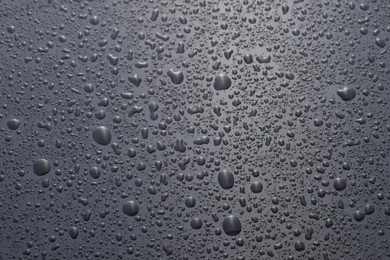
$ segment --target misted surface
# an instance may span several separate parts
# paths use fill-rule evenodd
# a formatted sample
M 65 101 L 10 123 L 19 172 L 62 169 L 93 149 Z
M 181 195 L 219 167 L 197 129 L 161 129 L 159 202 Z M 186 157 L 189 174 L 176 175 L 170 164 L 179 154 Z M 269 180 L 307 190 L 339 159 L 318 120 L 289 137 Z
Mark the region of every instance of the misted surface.
M 175 259 L 378 260 L 390 258 L 390 110 L 389 106 L 390 58 L 390 3 L 386 0 L 345 1 L 341 0 L 247 0 L 119 1 L 0 0 L 0 259 Z

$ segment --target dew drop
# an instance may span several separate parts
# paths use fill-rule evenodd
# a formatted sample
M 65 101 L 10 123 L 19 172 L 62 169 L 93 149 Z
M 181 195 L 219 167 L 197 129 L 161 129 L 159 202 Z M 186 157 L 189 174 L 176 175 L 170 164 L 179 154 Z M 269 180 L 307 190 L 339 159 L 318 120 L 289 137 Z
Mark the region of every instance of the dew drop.
M 109 129 L 104 126 L 100 126 L 93 130 L 92 135 L 93 138 L 96 143 L 103 145 L 108 145 L 111 141 L 111 133 Z
M 123 204 L 122 209 L 123 213 L 129 216 L 134 216 L 138 214 L 139 210 L 139 206 L 137 202 L 133 201 L 128 201 Z
M 342 100 L 346 101 L 350 101 L 354 99 L 356 95 L 356 90 L 354 88 L 350 87 L 344 87 L 341 89 L 337 90 L 337 93 Z
M 222 74 L 217 75 L 214 82 L 214 86 L 215 90 L 221 91 L 219 90 L 225 90 L 229 89 L 232 83 L 231 79 L 225 74 L 224 74 L 220 73 Z
M 242 229 L 240 220 L 235 216 L 233 215 L 228 215 L 223 221 L 223 222 L 222 226 L 225 233 L 230 236 L 234 236 L 238 235 L 241 231 L 241 229 Z
M 233 173 L 227 170 L 222 170 L 218 175 L 218 182 L 220 186 L 224 189 L 231 189 L 234 185 L 234 177 Z
M 50 172 L 51 168 L 50 162 L 46 159 L 44 159 L 42 158 L 35 161 L 33 165 L 33 171 L 36 175 L 41 176 L 48 174 Z

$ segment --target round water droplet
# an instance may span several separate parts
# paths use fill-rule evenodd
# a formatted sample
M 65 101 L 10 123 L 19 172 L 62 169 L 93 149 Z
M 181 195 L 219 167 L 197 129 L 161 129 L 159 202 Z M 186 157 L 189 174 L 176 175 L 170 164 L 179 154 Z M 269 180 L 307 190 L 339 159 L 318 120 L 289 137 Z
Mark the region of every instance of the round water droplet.
M 11 25 L 10 24 L 7 28 L 7 32 L 10 33 L 14 33 L 16 29 L 15 26 Z
M 346 188 L 347 184 L 346 180 L 342 178 L 336 178 L 333 184 L 333 187 L 338 191 L 342 191 Z
M 253 182 L 250 187 L 251 191 L 254 193 L 258 193 L 262 192 L 263 188 L 263 187 L 262 183 L 258 182 Z
M 102 145 L 108 145 L 111 141 L 111 133 L 109 129 L 103 126 L 99 126 L 92 132 L 92 136 L 95 142 Z
M 234 176 L 231 171 L 226 170 L 222 170 L 218 175 L 218 181 L 220 185 L 223 189 L 231 189 L 234 185 Z
M 89 22 L 93 25 L 98 25 L 99 23 L 99 18 L 96 16 L 92 16 L 89 20 Z
M 122 209 L 123 213 L 129 216 L 134 216 L 138 214 L 139 210 L 139 206 L 137 202 L 133 201 L 128 201 L 123 204 Z
M 363 211 L 357 210 L 356 212 L 355 210 L 354 216 L 353 214 L 355 220 L 360 222 L 361 221 L 365 218 L 365 213 Z
M 18 129 L 18 128 L 20 125 L 20 120 L 16 119 L 11 119 L 7 122 L 7 126 L 10 130 L 14 130 Z
M 201 219 L 197 218 L 193 218 L 190 223 L 191 227 L 194 229 L 200 229 L 202 227 L 203 223 Z
M 45 159 L 39 159 L 35 161 L 33 165 L 33 171 L 36 175 L 41 176 L 45 175 L 49 173 L 51 169 L 51 166 L 49 161 Z
M 191 208 L 195 206 L 196 205 L 196 201 L 195 198 L 194 198 L 191 196 L 187 198 L 186 197 L 185 204 L 188 208 Z
M 294 246 L 297 251 L 301 251 L 305 250 L 305 244 L 301 241 L 299 240 L 295 242 L 294 245 Z
M 100 169 L 97 167 L 92 167 L 91 169 L 90 167 L 89 173 L 92 178 L 97 179 L 100 177 L 101 173 Z
M 233 215 L 228 215 L 223 221 L 223 222 L 222 226 L 225 233 L 230 236 L 234 236 L 238 235 L 241 231 L 241 229 L 242 229 L 240 220 L 235 216 Z

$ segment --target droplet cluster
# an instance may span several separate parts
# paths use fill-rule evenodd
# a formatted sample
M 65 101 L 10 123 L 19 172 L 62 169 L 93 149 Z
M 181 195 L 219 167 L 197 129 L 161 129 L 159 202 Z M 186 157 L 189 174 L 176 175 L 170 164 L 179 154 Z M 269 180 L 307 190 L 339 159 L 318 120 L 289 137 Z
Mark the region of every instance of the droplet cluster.
M 147 0 L 81 0 L 73 1 L 51 0 L 0 1 L 0 259 L 173 259 L 380 260 L 390 258 L 390 111 L 389 21 L 390 3 L 386 0 L 343 1 L 339 0 L 288 0 L 278 1 L 256 0 Z

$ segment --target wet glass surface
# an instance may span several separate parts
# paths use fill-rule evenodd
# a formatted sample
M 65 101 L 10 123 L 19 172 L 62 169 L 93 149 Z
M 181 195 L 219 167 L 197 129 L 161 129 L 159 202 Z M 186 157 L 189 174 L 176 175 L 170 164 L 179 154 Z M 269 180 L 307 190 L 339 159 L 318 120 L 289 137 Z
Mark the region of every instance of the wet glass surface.
M 268 259 L 373 260 L 390 258 L 390 166 L 389 60 L 390 4 L 387 0 L 339 1 L 295 0 L 245 0 L 119 1 L 0 0 L 0 259 Z

